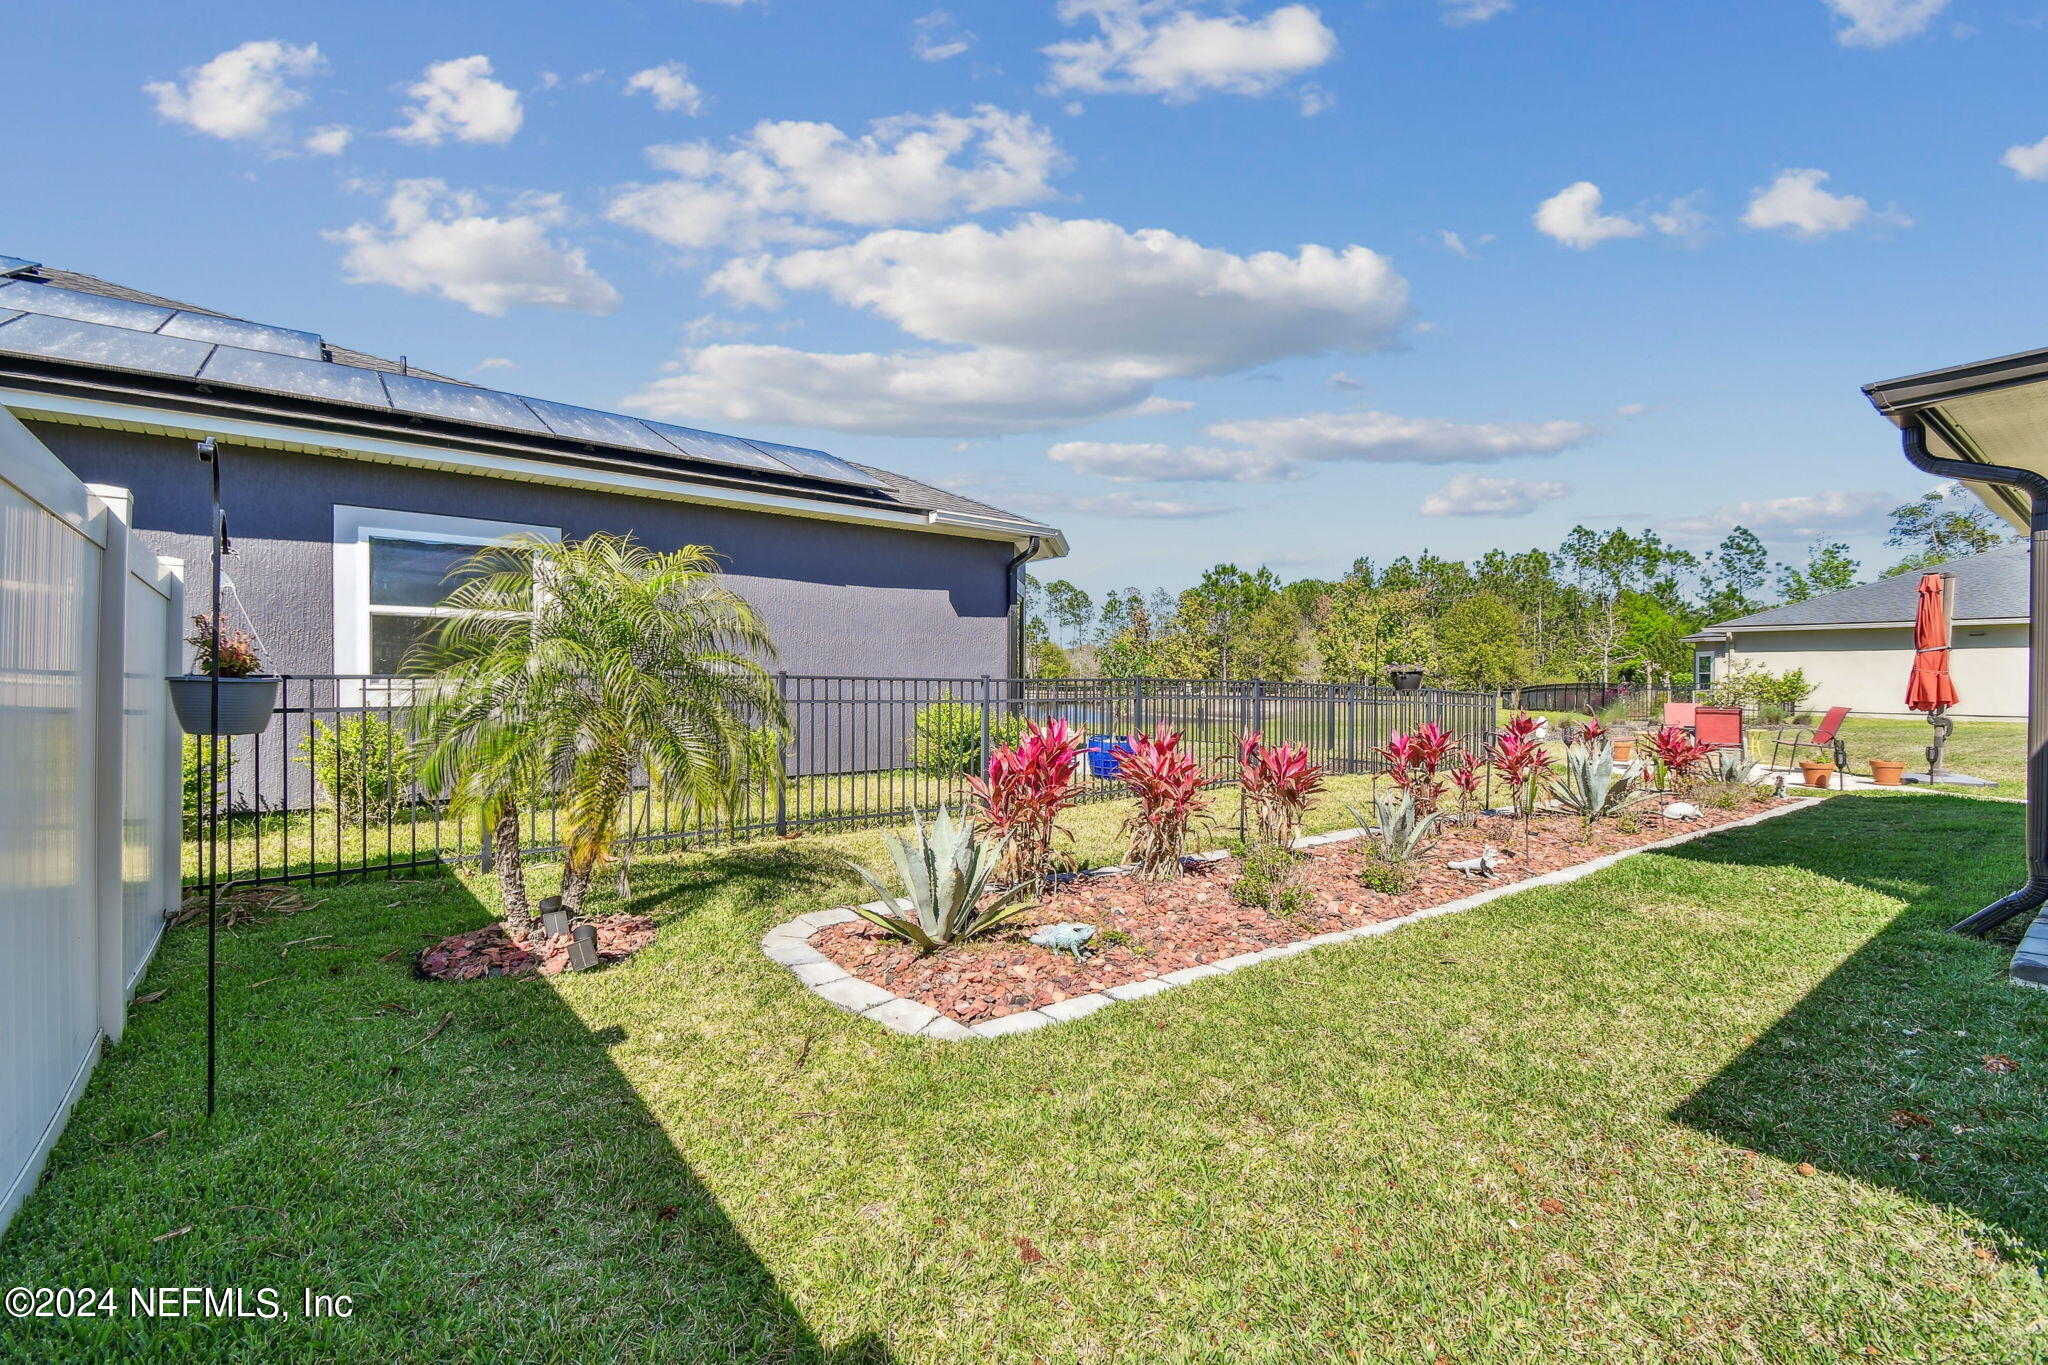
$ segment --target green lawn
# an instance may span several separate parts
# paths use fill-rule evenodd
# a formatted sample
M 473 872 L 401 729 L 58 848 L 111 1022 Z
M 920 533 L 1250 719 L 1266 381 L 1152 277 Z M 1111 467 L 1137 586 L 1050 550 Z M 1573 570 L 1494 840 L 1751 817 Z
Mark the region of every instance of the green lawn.
M 2023 798 L 2025 794 L 2026 728 L 2022 722 L 1958 721 L 1947 751 L 1947 767 L 1953 771 L 1997 781 L 1998 787 L 1978 790 L 1984 795 Z M 1926 771 L 1925 750 L 1931 739 L 1931 729 L 1924 719 L 1889 720 L 1850 717 L 1843 725 L 1842 736 L 1847 744 L 1852 770 L 1867 776 L 1870 758 L 1891 759 L 1906 762 L 1908 771 Z
M 760 955 L 754 941 L 770 924 L 855 894 L 837 853 L 873 837 L 806 840 L 641 862 L 633 905 L 665 921 L 660 940 L 636 962 L 585 977 L 440 987 L 413 979 L 404 956 L 428 938 L 485 922 L 489 885 L 464 876 L 320 889 L 309 911 L 224 935 L 222 1114 L 199 1117 L 203 930 L 175 931 L 144 989 L 165 990 L 103 1064 L 35 1195 L 0 1248 L 0 1284 L 265 1286 L 353 1295 L 346 1321 L 0 1324 L 0 1357 L 12 1360 L 1185 1362 L 1190 1361 L 2019 1361 L 2048 1351 L 2048 996 L 2004 984 L 2006 950 L 1941 932 L 2017 876 L 2022 811 L 1996 802 L 1860 795 L 1376 939 L 1320 950 L 996 1044 L 915 1042 L 838 1013 Z

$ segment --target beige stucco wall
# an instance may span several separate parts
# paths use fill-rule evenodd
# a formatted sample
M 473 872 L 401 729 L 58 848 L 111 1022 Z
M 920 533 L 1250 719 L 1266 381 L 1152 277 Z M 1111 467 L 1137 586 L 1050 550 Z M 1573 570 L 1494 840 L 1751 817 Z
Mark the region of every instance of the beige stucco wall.
M 1838 705 L 1850 705 L 1857 714 L 1868 716 L 1911 716 L 1903 701 L 1912 658 L 1911 630 L 1902 627 L 1875 629 L 1804 629 L 1795 631 L 1739 633 L 1721 653 L 1759 662 L 1776 672 L 1799 668 L 1815 686 L 1807 705 L 1815 711 Z M 2023 720 L 2026 713 L 2026 627 L 2019 625 L 1970 626 L 1966 621 L 1955 628 L 1952 670 L 1960 700 L 1953 713 L 1957 718 Z

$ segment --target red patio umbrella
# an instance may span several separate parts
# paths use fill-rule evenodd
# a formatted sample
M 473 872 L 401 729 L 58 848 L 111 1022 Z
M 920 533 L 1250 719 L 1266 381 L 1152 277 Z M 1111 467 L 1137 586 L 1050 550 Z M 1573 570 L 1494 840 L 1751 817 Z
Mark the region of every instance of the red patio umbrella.
M 1914 656 L 1906 697 L 1906 705 L 1915 711 L 1931 712 L 1957 704 L 1958 696 L 1950 674 L 1950 639 L 1943 599 L 1943 576 L 1938 573 L 1925 573 L 1918 587 L 1919 599 L 1914 632 Z

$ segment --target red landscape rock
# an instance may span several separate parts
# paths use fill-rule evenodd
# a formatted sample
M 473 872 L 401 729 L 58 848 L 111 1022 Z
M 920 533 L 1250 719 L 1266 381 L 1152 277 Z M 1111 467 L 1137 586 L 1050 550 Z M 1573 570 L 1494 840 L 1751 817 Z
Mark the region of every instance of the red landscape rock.
M 1066 882 L 995 934 L 925 955 L 864 920 L 832 926 L 811 936 L 812 946 L 856 977 L 929 1006 L 967 1025 L 1345 928 L 1405 917 L 1428 907 L 1685 833 L 1747 818 L 1780 802 L 1706 811 L 1697 819 L 1667 822 L 1654 813 L 1639 814 L 1634 834 L 1603 821 L 1587 834 L 1573 818 L 1541 815 L 1530 823 L 1526 844 L 1522 822 L 1496 816 L 1448 833 L 1425 858 L 1411 865 L 1409 889 L 1397 896 L 1368 890 L 1359 880 L 1368 845 L 1359 841 L 1313 848 L 1302 857 L 1297 875 L 1312 897 L 1310 909 L 1291 917 L 1236 903 L 1229 890 L 1239 871 L 1234 858 L 1194 866 L 1172 882 L 1150 882 L 1126 875 L 1082 877 Z M 1062 920 L 1094 924 L 1097 934 L 1086 962 L 1027 942 L 1033 929 Z M 1448 871 L 1446 862 L 1474 857 L 1489 843 L 1501 853 L 1501 869 L 1488 879 Z
M 441 981 L 463 981 L 494 977 L 558 974 L 566 969 L 571 935 L 549 937 L 537 931 L 522 943 L 512 942 L 501 925 L 496 925 L 441 940 L 421 952 L 416 967 L 419 976 Z M 626 959 L 654 940 L 657 930 L 653 919 L 626 914 L 614 914 L 584 921 L 596 929 L 598 954 L 602 963 L 608 964 Z

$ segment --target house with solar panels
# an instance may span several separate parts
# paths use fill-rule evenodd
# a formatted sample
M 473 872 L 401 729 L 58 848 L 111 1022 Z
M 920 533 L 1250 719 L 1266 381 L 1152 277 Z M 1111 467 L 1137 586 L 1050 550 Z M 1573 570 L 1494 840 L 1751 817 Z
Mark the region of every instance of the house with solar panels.
M 290 674 L 393 674 L 440 613 L 447 570 L 477 547 L 513 532 L 568 539 L 596 532 L 628 533 L 657 551 L 706 544 L 722 557 L 731 584 L 763 614 L 791 674 L 943 678 L 1021 675 L 1023 565 L 1067 552 L 1059 530 L 894 474 L 818 451 L 515 395 L 338 346 L 313 333 L 255 322 L 23 259 L 0 256 L 0 403 L 84 482 L 127 490 L 133 526 L 159 555 L 207 563 L 208 482 L 192 442 L 217 439 L 234 552 L 226 566 L 234 590 L 223 617 L 247 616 L 273 669 Z

